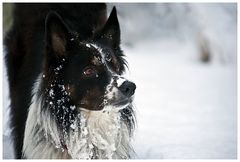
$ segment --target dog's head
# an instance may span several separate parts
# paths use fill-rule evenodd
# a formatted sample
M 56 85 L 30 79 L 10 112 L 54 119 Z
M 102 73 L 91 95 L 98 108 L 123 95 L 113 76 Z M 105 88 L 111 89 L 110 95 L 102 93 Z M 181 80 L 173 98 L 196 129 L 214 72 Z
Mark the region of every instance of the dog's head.
M 52 99 L 56 101 L 62 102 L 62 96 L 70 102 L 74 106 L 91 110 L 101 110 L 106 106 L 110 105 L 117 108 L 124 107 L 131 103 L 136 86 L 134 83 L 127 80 L 121 76 L 125 69 L 126 62 L 123 57 L 124 56 L 120 48 L 120 28 L 115 7 L 114 7 L 106 23 L 102 29 L 94 33 L 92 38 L 83 41 L 78 33 L 72 31 L 60 16 L 55 12 L 49 13 L 46 20 L 46 46 L 43 77 L 46 94 L 50 95 L 49 102 Z

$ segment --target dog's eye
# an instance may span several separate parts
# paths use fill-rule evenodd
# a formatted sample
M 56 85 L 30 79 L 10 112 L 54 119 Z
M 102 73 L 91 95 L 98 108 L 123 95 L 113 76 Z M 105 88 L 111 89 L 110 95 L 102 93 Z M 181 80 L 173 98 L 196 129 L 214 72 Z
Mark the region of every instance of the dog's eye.
M 112 58 L 111 54 L 109 53 L 107 53 L 105 59 L 106 57 L 106 61 L 111 62 Z
M 84 68 L 83 73 L 84 76 L 88 77 L 97 76 L 97 72 L 95 68 L 96 67 L 91 66 L 87 66 L 89 67 Z

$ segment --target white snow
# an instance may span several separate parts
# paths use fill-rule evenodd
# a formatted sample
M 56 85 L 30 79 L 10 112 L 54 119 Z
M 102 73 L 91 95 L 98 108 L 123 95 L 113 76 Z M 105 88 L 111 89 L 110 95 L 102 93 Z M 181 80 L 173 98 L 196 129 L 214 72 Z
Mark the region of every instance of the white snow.
M 215 158 L 220 159 L 226 159 L 237 158 L 237 78 L 236 65 L 224 66 L 220 64 L 202 64 L 190 58 L 192 57 L 187 58 L 192 52 L 188 44 L 169 42 L 169 43 L 157 41 L 157 43 L 149 43 L 145 42 L 133 49 L 128 49 L 124 51 L 128 56 L 130 68 L 130 73 L 137 86 L 135 99 L 136 103 L 138 124 L 137 130 L 135 133 L 134 147 L 139 159 L 211 159 Z
M 74 105 L 70 106 L 71 111 L 72 110 L 75 110 L 77 108 L 75 107 L 77 106 Z
M 87 42 L 86 47 L 90 48 L 91 47 L 90 44 L 89 45 Z
M 77 128 L 76 127 L 76 124 L 72 124 L 69 126 L 73 129 Z
M 50 89 L 49 92 L 49 96 L 52 97 L 54 96 L 54 92 L 53 89 Z
M 133 141 L 133 145 L 139 159 L 237 159 L 237 85 L 236 20 L 233 16 L 237 6 L 224 4 L 196 4 L 188 5 L 190 11 L 186 13 L 181 9 L 181 5 L 171 6 L 165 8 L 163 4 L 153 5 L 133 5 L 126 8 L 129 4 L 118 4 L 117 6 L 123 37 L 123 48 L 129 62 L 129 73 L 130 79 L 136 83 L 137 87 L 135 97 L 136 111 L 138 123 Z M 10 136 L 10 130 L 8 126 L 8 107 L 9 103 L 6 77 L 4 75 L 3 82 L 4 87 L 3 94 L 3 128 L 4 132 L 3 145 L 3 158 L 13 158 Z M 199 52 L 196 43 L 196 37 L 200 32 L 209 43 L 213 58 L 212 62 L 203 64 L 199 60 Z M 172 32 L 173 34 L 178 33 L 176 37 L 168 38 L 168 34 Z M 165 14 L 165 10 L 169 9 L 171 14 Z M 185 37 L 186 35 L 187 39 L 182 39 L 178 37 Z

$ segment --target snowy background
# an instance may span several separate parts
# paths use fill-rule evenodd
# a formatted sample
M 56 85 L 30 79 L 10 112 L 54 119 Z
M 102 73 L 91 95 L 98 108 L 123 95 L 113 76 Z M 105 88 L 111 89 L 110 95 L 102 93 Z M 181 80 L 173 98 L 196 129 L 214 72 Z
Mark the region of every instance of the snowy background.
M 129 70 L 127 74 L 137 85 L 135 100 L 138 122 L 138 124 L 133 141 L 133 145 L 136 151 L 138 159 L 237 159 L 237 5 L 233 3 L 211 4 L 164 3 L 154 4 L 129 4 L 113 4 L 117 7 L 119 19 L 122 31 L 122 46 L 129 62 Z M 3 158 L 13 158 L 10 136 L 10 130 L 8 126 L 8 107 L 9 101 L 6 77 L 4 70 L 3 85 L 3 103 L 4 107 L 3 112 Z M 113 5 L 109 4 L 109 13 Z

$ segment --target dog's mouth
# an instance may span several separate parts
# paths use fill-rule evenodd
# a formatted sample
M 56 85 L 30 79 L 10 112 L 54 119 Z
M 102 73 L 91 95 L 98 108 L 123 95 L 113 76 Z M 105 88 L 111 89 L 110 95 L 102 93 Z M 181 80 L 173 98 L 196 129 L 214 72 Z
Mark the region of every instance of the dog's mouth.
M 133 97 L 129 97 L 131 98 L 122 98 L 117 100 L 111 101 L 109 101 L 105 100 L 105 106 L 109 106 L 119 109 L 124 108 L 131 104 L 133 101 Z
M 112 103 L 113 106 L 118 107 L 126 106 L 130 104 L 130 102 L 131 104 L 133 99 L 131 98 L 127 99 L 123 99 Z

